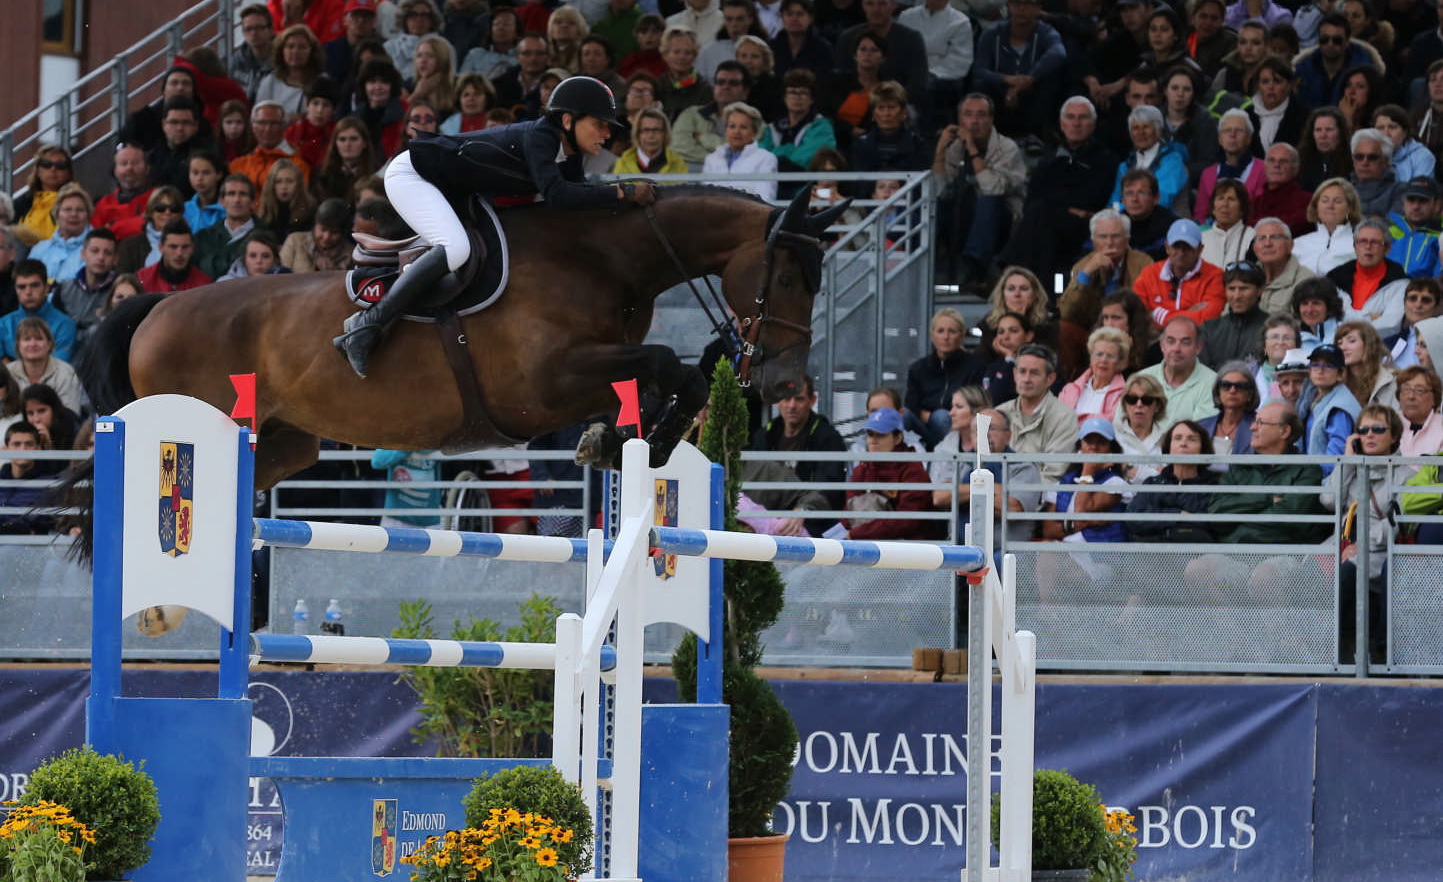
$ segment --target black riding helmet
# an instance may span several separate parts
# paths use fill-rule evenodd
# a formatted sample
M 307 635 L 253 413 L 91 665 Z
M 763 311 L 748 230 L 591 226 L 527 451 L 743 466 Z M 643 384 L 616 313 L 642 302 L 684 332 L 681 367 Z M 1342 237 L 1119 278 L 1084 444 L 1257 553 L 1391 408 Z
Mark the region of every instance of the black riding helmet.
M 559 83 L 553 91 L 547 106 L 547 115 L 559 125 L 561 113 L 571 113 L 576 120 L 584 116 L 595 117 L 616 126 L 621 125 L 616 118 L 616 101 L 610 88 L 595 78 L 583 76 L 573 76 Z

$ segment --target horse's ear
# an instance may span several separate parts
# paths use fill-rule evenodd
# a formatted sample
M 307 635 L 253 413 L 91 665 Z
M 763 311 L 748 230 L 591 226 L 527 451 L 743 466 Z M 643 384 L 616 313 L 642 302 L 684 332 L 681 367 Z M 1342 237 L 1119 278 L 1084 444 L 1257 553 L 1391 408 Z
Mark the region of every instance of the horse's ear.
M 846 199 L 841 202 L 808 217 L 808 223 L 814 236 L 819 237 L 850 207 L 852 200 Z
M 807 228 L 807 213 L 811 197 L 811 187 L 802 187 L 785 211 L 781 219 L 778 229 L 790 232 L 804 233 Z

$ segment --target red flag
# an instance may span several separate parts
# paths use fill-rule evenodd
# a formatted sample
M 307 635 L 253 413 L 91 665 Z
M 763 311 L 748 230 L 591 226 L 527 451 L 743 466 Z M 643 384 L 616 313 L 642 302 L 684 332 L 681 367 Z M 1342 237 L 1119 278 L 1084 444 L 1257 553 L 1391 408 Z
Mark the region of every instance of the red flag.
M 630 425 L 636 426 L 637 436 L 641 435 L 641 421 L 637 381 L 633 380 L 614 382 L 612 386 L 621 403 L 617 419 L 617 427 L 621 428 Z
M 256 395 L 256 373 L 230 375 L 229 378 L 237 395 L 236 402 L 230 415 L 233 420 L 250 420 L 254 426 L 256 407 L 255 403 Z

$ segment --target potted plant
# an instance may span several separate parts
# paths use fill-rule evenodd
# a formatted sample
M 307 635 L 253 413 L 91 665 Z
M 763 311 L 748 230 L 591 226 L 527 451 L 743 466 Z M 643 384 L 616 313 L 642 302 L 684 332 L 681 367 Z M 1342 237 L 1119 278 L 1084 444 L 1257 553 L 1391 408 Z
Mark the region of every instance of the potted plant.
M 1132 866 L 1137 856 L 1132 815 L 1124 809 L 1109 809 L 1101 803 L 1096 787 L 1081 782 L 1065 771 L 1038 769 L 1034 775 L 1032 848 L 1032 880 L 1055 882 L 1122 882 L 1132 876 Z M 991 816 L 992 839 L 997 842 L 1000 832 L 1000 799 L 994 794 Z
M 150 843 L 160 819 L 159 802 L 153 779 L 141 769 L 119 757 L 98 754 L 89 746 L 67 751 L 41 765 L 32 772 L 26 792 L 20 801 L 23 805 L 37 807 L 46 802 L 66 807 L 76 820 L 94 832 L 95 842 L 88 850 L 88 880 L 120 880 L 129 871 L 144 865 L 150 858 Z
M 410 878 L 415 882 L 560 882 L 572 880 L 591 868 L 592 832 L 588 808 L 579 788 L 568 782 L 552 767 L 516 767 L 478 780 L 465 801 L 467 828 L 428 838 L 418 850 L 400 860 L 414 869 Z
M 83 882 L 87 866 L 86 850 L 97 841 L 94 832 L 76 819 L 65 806 L 42 800 L 36 805 L 21 806 L 11 800 L 3 805 L 13 807 L 0 826 L 0 879 L 9 882 Z
M 589 807 L 579 787 L 568 782 L 555 767 L 519 766 L 478 779 L 463 803 L 468 828 L 480 828 L 499 814 L 515 811 L 549 819 L 559 828 L 571 831 L 564 841 L 555 846 L 561 863 L 575 876 L 591 870 L 593 834 Z
M 761 633 L 776 622 L 783 608 L 785 584 L 773 562 L 728 560 L 724 562 L 725 627 L 724 636 L 723 696 L 730 708 L 729 801 L 729 878 L 734 882 L 746 879 L 781 880 L 786 838 L 771 831 L 771 813 L 788 792 L 798 735 L 792 719 L 768 683 L 753 671 L 762 659 Z M 710 406 L 701 441 L 701 452 L 725 467 L 725 530 L 737 532 L 736 503 L 740 487 L 740 452 L 748 441 L 746 408 L 730 364 L 720 361 L 712 379 Z M 673 670 L 682 702 L 695 701 L 696 641 L 690 634 L 673 655 Z

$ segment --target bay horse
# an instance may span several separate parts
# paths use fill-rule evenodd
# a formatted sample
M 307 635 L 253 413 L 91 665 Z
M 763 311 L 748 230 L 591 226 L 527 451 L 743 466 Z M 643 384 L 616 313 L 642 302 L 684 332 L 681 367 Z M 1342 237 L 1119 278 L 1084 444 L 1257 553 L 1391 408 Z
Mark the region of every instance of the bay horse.
M 499 435 L 487 443 L 509 443 L 617 410 L 611 383 L 634 378 L 653 405 L 642 417 L 655 462 L 663 462 L 707 400 L 707 379 L 664 346 L 644 343 L 657 295 L 693 276 L 720 275 L 722 295 L 734 316 L 756 336 L 750 376 L 764 401 L 773 402 L 799 391 L 810 351 L 810 323 L 823 246 L 818 238 L 845 205 L 807 217 L 808 190 L 782 210 L 738 190 L 703 185 L 660 187 L 653 218 L 635 206 L 607 212 L 565 212 L 538 206 L 501 210 L 512 262 L 507 289 L 495 304 L 462 320 L 484 407 Z M 368 379 L 356 376 L 330 342 L 353 307 L 345 292 L 343 272 L 241 278 L 168 296 L 142 295 L 122 302 L 92 338 L 84 372 L 100 413 L 110 413 L 134 397 L 164 393 L 189 394 L 228 413 L 236 397 L 228 375 L 256 373 L 257 488 L 267 488 L 317 461 L 320 438 L 364 446 L 415 450 L 443 448 L 464 420 L 462 396 L 433 325 L 402 320 L 376 351 Z M 620 440 L 613 431 L 597 447 L 580 453 L 602 465 L 619 453 Z

